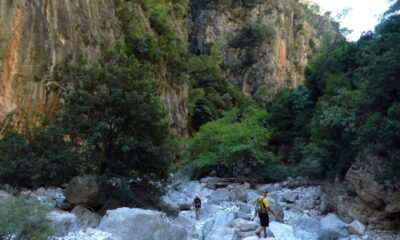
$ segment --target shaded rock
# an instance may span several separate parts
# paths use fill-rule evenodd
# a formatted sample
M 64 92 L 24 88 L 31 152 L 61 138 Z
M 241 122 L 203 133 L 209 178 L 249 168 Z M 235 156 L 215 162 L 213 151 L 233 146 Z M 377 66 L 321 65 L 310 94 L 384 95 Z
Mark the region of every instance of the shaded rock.
M 209 218 L 213 216 L 218 212 L 219 208 L 219 206 L 214 204 L 203 204 L 202 209 L 201 207 L 200 217 L 203 218 Z
M 249 189 L 247 189 L 246 200 L 247 203 L 251 204 L 255 204 L 256 199 L 259 197 L 259 193 L 255 190 Z
M 77 206 L 70 212 L 77 216 L 79 224 L 81 228 L 87 228 L 89 227 L 94 228 L 98 226 L 101 220 L 101 216 L 96 213 L 92 212 L 89 210 L 81 206 Z
M 216 230 L 211 234 L 204 239 L 211 240 L 236 240 L 236 235 L 233 229 L 229 228 L 220 228 Z
M 270 215 L 271 220 L 274 221 L 278 222 L 283 223 L 284 219 L 284 213 L 283 208 L 279 203 L 278 201 L 273 198 L 268 198 L 270 205 L 270 207 L 274 213 L 274 216 L 272 216 Z
M 335 239 L 343 237 L 347 237 L 349 235 L 347 230 L 346 228 L 346 224 L 334 214 L 328 214 L 328 215 L 321 219 L 321 240 L 330 239 Z
M 113 210 L 109 210 L 103 218 L 98 229 L 111 233 L 122 240 L 135 240 L 139 239 L 144 240 L 157 240 L 161 239 L 170 240 L 185 240 L 189 239 L 189 235 L 186 229 L 176 221 L 172 221 L 163 214 L 159 212 L 147 210 L 131 208 L 121 208 Z
M 162 200 L 167 204 L 174 208 L 176 208 L 182 210 L 190 210 L 192 205 L 192 201 L 194 201 L 186 195 L 180 192 L 176 191 L 171 191 L 166 194 L 168 195 L 163 196 Z
M 213 204 L 219 204 L 225 201 L 229 201 L 230 199 L 230 192 L 226 189 L 218 189 L 213 193 L 209 196 L 209 198 L 208 203 Z
M 249 214 L 254 210 L 254 206 L 247 204 L 246 204 L 242 202 L 238 202 L 236 203 L 239 208 L 239 212 L 240 211 L 244 213 Z
M 46 219 L 53 228 L 55 230 L 54 235 L 57 236 L 64 236 L 69 233 L 72 232 L 76 232 L 79 230 L 79 226 L 78 219 L 74 214 L 62 211 L 51 211 L 51 212 L 47 214 Z
M 280 239 L 295 239 L 294 236 L 294 230 L 292 226 L 277 222 L 274 221 L 270 223 L 269 228 L 274 235 L 275 238 Z
M 289 203 L 294 203 L 298 198 L 298 193 L 291 191 L 289 192 L 287 192 L 284 194 L 283 195 L 284 202 L 285 201 Z
M 72 179 L 65 190 L 64 194 L 67 201 L 72 204 L 79 205 L 86 205 L 92 207 L 100 206 L 101 202 L 100 189 L 98 184 L 96 180 L 93 176 L 89 175 L 84 175 L 82 176 L 78 176 Z
M 197 232 L 196 227 L 196 223 L 191 218 L 184 216 L 180 215 L 174 220 L 178 223 L 185 228 L 188 232 L 191 239 L 197 239 L 199 238 L 199 234 Z
M 348 225 L 348 230 L 350 234 L 357 235 L 362 235 L 364 234 L 366 230 L 366 226 L 357 220 L 354 220 L 353 222 Z
M 280 184 L 276 183 L 275 184 L 271 184 L 261 185 L 257 186 L 256 189 L 259 194 L 266 192 L 270 193 L 275 191 L 281 189 L 281 188 Z
M 239 187 L 232 188 L 230 191 L 230 200 L 233 201 L 240 201 L 245 202 L 247 197 L 247 193 L 246 188 L 245 188 L 242 186 L 237 186 Z
M 231 224 L 232 227 L 238 232 L 245 232 L 252 231 L 256 230 L 259 226 L 256 222 L 252 221 L 249 221 L 244 219 L 238 218 L 239 219 L 234 219 Z

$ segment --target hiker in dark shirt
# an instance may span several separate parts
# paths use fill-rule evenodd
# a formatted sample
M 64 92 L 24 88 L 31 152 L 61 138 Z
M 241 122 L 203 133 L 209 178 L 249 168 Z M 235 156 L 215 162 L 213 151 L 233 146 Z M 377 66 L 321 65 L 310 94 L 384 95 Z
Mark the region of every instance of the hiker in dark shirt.
M 193 204 L 195 211 L 196 219 L 199 220 L 201 205 L 201 200 L 197 195 L 194 199 Z

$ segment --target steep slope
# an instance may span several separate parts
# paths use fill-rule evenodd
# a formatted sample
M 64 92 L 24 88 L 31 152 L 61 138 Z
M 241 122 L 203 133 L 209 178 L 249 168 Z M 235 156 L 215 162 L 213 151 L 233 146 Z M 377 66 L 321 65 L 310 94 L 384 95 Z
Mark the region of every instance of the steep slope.
M 74 57 L 83 56 L 90 63 L 95 63 L 104 50 L 113 47 L 118 39 L 129 41 L 124 28 L 124 21 L 120 18 L 115 1 L 97 0 L 58 1 L 40 0 L 31 1 L 25 0 L 0 0 L 0 135 L 7 129 L 14 128 L 22 129 L 26 124 L 39 125 L 44 116 L 51 116 L 57 107 L 62 92 L 53 78 L 53 70 L 55 65 L 63 60 L 68 54 Z M 168 7 L 168 17 L 179 40 L 173 43 L 197 53 L 206 53 L 210 45 L 218 39 L 222 39 L 224 43 L 223 53 L 224 61 L 223 66 L 225 74 L 240 87 L 245 94 L 256 94 L 262 102 L 268 101 L 279 89 L 295 87 L 302 83 L 304 70 L 309 58 L 320 45 L 324 30 L 332 30 L 330 22 L 324 18 L 305 11 L 297 1 L 262 0 L 248 4 L 234 3 L 230 5 L 218 4 L 209 4 L 196 8 L 197 1 L 192 1 L 191 14 L 185 14 L 186 9 L 176 1 L 165 1 Z M 171 64 L 161 62 L 159 69 L 155 74 L 161 83 L 162 89 L 161 97 L 168 112 L 171 131 L 179 136 L 188 137 L 188 109 L 187 104 L 191 87 L 185 82 L 174 81 L 175 76 L 171 76 Z M 152 14 L 159 10 L 145 9 L 146 2 L 132 0 L 121 4 L 133 3 L 132 14 L 144 26 L 146 31 L 154 32 Z M 180 74 L 185 75 L 184 68 Z M 190 16 L 193 21 L 190 25 Z
M 58 1 L 49 1 L 45 0 L 35 1 L 17 0 L 13 1 L 1 0 L 0 5 L 0 116 L 0 133 L 7 128 L 13 127 L 22 128 L 26 122 L 37 124 L 44 115 L 52 113 L 56 107 L 60 92 L 57 85 L 52 78 L 52 72 L 55 64 L 61 61 L 69 54 L 76 56 L 82 55 L 93 63 L 99 56 L 103 49 L 113 46 L 120 33 L 117 20 L 112 2 L 107 0 L 75 1 L 64 0 Z
M 291 88 L 301 85 L 304 80 L 304 69 L 313 54 L 319 47 L 324 38 L 333 37 L 334 31 L 332 24 L 327 18 L 317 15 L 302 5 L 298 1 L 288 0 L 279 1 L 273 0 L 264 0 L 260 1 L 226 1 L 222 3 L 205 3 L 201 1 L 192 1 L 192 11 L 194 26 L 191 36 L 191 51 L 198 54 L 206 53 L 211 45 L 219 38 L 224 42 L 223 55 L 223 65 L 225 72 L 241 89 L 246 95 L 255 94 L 260 97 L 262 101 L 268 101 L 281 89 Z

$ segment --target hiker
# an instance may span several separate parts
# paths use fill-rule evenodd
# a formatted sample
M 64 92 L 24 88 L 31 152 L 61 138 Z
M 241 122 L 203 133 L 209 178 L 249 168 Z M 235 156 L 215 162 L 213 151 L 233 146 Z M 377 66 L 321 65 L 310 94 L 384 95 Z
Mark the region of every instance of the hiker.
M 260 225 L 262 226 L 258 228 L 255 233 L 258 238 L 262 237 L 261 236 L 261 232 L 264 231 L 264 238 L 267 238 L 267 232 L 266 227 L 270 226 L 269 225 L 269 219 L 268 212 L 270 212 L 274 217 L 274 213 L 270 207 L 269 202 L 266 196 L 267 196 L 267 192 L 264 192 L 256 199 L 255 204 L 255 212 L 253 220 L 257 215 L 257 212 L 260 220 Z
M 197 195 L 194 199 L 193 203 L 195 210 L 196 219 L 199 220 L 201 205 L 201 200 Z

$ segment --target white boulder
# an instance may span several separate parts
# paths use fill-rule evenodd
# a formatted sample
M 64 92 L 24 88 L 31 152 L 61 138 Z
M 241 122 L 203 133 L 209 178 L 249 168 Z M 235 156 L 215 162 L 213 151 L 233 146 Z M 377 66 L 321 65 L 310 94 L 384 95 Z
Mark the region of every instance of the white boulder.
M 167 218 L 165 214 L 155 211 L 132 208 L 119 208 L 114 210 L 108 210 L 102 220 L 99 227 L 100 230 L 110 233 L 122 240 L 135 240 L 139 239 L 144 240 L 157 240 L 161 239 L 166 240 L 186 240 L 191 239 L 186 229 L 180 224 Z

